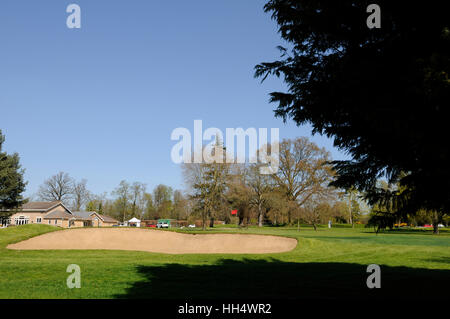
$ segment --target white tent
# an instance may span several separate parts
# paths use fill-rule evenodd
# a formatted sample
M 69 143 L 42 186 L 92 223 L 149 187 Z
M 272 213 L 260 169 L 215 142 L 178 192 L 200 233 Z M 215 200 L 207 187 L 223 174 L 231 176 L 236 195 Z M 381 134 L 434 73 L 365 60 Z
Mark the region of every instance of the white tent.
M 141 220 L 138 219 L 134 217 L 128 221 L 128 225 L 134 224 L 137 226 L 135 227 L 140 227 Z

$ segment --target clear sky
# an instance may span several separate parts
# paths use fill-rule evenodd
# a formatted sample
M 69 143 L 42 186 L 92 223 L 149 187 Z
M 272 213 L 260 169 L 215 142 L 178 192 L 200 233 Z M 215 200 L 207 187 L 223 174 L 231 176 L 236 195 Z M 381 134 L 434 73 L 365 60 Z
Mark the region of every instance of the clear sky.
M 263 10 L 264 0 L 198 0 L 194 1 L 56 0 L 25 1 L 21 0 L 1 0 L 0 5 L 0 128 L 6 136 L 5 151 L 19 153 L 28 183 L 26 194 L 33 195 L 44 180 L 60 171 L 67 172 L 76 179 L 87 178 L 89 189 L 95 193 L 111 192 L 122 179 L 147 183 L 149 191 L 160 182 L 182 190 L 183 186 L 180 167 L 171 161 L 170 152 L 175 142 L 170 139 L 171 131 L 179 126 L 193 130 L 194 119 L 203 120 L 203 128 L 216 127 L 225 132 L 225 128 L 280 128 L 280 138 L 310 136 L 310 127 L 297 127 L 291 120 L 286 124 L 272 115 L 275 105 L 268 102 L 270 92 L 283 89 L 282 81 L 274 78 L 262 83 L 253 77 L 253 67 L 260 62 L 273 60 L 280 56 L 276 46 L 282 43 L 275 24 Z M 71 2 L 81 6 L 81 29 L 68 29 L 66 25 L 66 8 Z M 315 135 L 312 140 L 330 151 L 336 160 L 346 157 L 332 147 L 332 140 Z

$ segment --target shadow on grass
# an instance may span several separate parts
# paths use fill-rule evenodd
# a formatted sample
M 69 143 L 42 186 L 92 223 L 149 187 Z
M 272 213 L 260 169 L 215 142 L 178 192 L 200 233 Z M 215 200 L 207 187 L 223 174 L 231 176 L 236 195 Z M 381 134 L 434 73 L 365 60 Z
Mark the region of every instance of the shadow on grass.
M 118 298 L 186 299 L 265 299 L 327 298 L 334 299 L 354 298 L 359 299 L 375 298 L 448 299 L 450 295 L 448 288 L 450 281 L 450 270 L 439 270 L 381 266 L 381 289 L 368 289 L 366 283 L 368 275 L 365 265 L 345 263 L 304 263 L 284 262 L 276 259 L 266 260 L 254 260 L 246 259 L 242 260 L 222 259 L 217 264 L 207 265 L 166 264 L 161 266 L 138 266 L 137 271 L 142 275 L 143 280 L 132 284 L 125 294 L 114 296 Z

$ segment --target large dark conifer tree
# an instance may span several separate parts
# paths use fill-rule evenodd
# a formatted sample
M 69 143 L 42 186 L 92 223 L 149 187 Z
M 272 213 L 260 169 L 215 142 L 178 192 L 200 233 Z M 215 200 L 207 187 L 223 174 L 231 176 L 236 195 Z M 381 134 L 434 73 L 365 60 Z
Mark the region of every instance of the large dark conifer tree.
M 0 218 L 11 214 L 11 210 L 18 207 L 23 204 L 24 200 L 22 193 L 24 192 L 26 184 L 23 179 L 23 175 L 24 171 L 21 167 L 18 154 L 16 153 L 9 155 L 2 149 L 5 138 L 0 129 Z
M 373 202 L 389 195 L 376 187 L 377 179 L 384 178 L 393 183 L 398 182 L 407 189 L 397 201 L 412 211 L 421 207 L 440 212 L 448 212 L 450 208 L 450 143 L 448 139 L 450 98 L 450 21 L 445 1 L 429 1 L 418 4 L 409 1 L 305 0 L 271 0 L 264 7 L 278 24 L 281 36 L 286 42 L 285 47 L 280 47 L 282 54 L 280 61 L 261 63 L 256 66 L 255 76 L 263 78 L 272 75 L 282 77 L 287 85 L 287 92 L 271 92 L 271 101 L 279 104 L 274 113 L 285 120 L 291 118 L 299 125 L 311 122 L 314 132 L 334 138 L 335 146 L 351 155 L 351 160 L 333 162 L 339 176 L 333 185 L 346 188 L 353 186 L 366 193 L 368 198 Z M 366 21 L 371 14 L 365 11 L 370 3 L 377 3 L 381 9 L 381 28 L 368 28 Z

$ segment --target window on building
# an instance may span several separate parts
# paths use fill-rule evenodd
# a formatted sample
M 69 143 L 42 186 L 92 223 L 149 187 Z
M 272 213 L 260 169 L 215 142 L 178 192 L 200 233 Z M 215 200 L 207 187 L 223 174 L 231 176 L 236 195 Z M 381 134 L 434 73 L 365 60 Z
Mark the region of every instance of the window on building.
M 37 217 L 36 221 L 37 223 L 41 223 L 42 222 L 42 218 L 41 217 Z
M 11 219 L 7 217 L 0 217 L 0 225 L 5 227 L 11 224 Z
M 55 225 L 57 225 L 57 220 L 55 218 Z
M 20 216 L 15 218 L 15 225 L 24 225 L 29 223 L 29 217 L 25 216 Z

